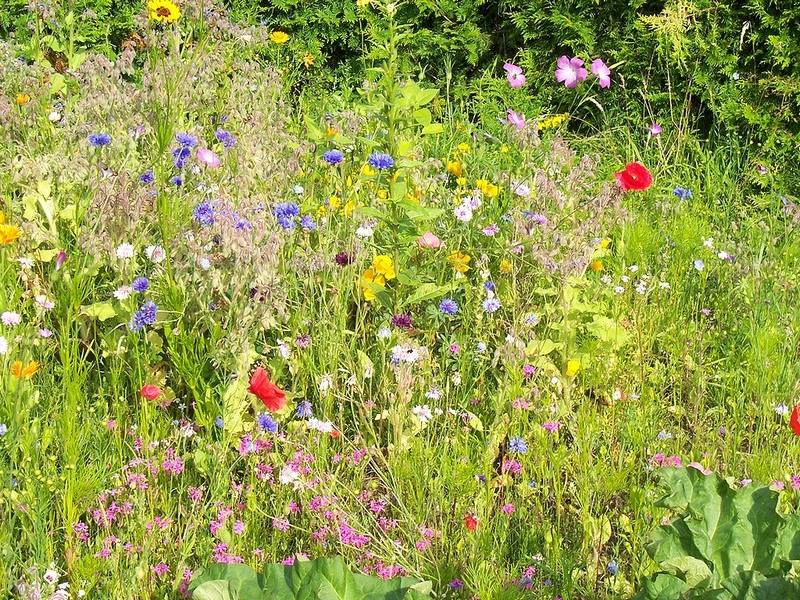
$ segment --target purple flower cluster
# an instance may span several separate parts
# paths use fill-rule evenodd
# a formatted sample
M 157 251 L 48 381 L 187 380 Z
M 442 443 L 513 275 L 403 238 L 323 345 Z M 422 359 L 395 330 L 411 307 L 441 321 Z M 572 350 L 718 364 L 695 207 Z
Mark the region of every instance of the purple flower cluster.
M 344 155 L 337 148 L 324 152 L 322 157 L 324 161 L 333 166 L 341 164 L 344 160 Z
M 197 204 L 193 212 L 193 218 L 203 227 L 211 226 L 214 222 L 214 209 L 208 202 L 203 201 Z
M 128 328 L 132 331 L 137 332 L 141 330 L 146 326 L 155 324 L 157 314 L 157 305 L 151 301 L 146 301 L 139 310 L 135 311 L 131 319 L 128 324 Z
M 371 154 L 368 160 L 369 165 L 378 170 L 386 170 L 391 169 L 394 165 L 394 160 L 389 154 L 378 152 L 376 152 Z
M 235 146 L 237 141 L 235 137 L 229 132 L 222 128 L 218 128 L 215 133 L 216 139 L 221 142 L 226 150 L 230 149 Z
M 283 203 L 278 203 L 272 212 L 281 227 L 288 231 L 294 230 L 296 225 L 296 220 L 300 214 L 299 206 L 293 202 L 285 202 Z
M 111 143 L 111 136 L 107 133 L 102 133 L 98 134 L 90 134 L 88 137 L 89 144 L 95 147 L 100 147 L 108 145 Z

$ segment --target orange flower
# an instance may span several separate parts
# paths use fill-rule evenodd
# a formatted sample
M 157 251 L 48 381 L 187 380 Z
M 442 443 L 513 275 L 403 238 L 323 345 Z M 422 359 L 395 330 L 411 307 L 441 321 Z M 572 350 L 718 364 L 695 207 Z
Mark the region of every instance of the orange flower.
M 27 104 L 31 99 L 30 95 L 21 93 L 17 93 L 15 97 L 15 99 L 16 103 L 20 106 Z
M 23 367 L 22 361 L 15 361 L 11 366 L 11 372 L 13 376 L 19 379 L 30 379 L 34 374 L 40 370 L 41 366 L 37 361 L 31 361 Z
M 592 271 L 597 272 L 603 271 L 604 267 L 604 266 L 601 260 L 596 260 L 591 262 L 589 266 Z
M 12 225 L 4 224 L 0 224 L 0 245 L 9 245 L 21 236 L 22 232 L 19 227 Z

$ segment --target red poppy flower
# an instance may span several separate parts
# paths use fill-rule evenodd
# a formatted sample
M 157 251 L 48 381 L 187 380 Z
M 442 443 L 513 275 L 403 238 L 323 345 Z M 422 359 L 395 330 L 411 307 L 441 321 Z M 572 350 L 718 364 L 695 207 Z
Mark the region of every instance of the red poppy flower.
M 270 412 L 275 412 L 283 408 L 286 404 L 287 400 L 284 392 L 270 380 L 267 371 L 259 366 L 253 373 L 250 379 L 250 385 L 247 392 L 254 393 L 265 405 Z
M 613 174 L 624 191 L 640 191 L 649 188 L 653 180 L 652 176 L 648 169 L 643 165 L 637 162 L 632 162 L 627 164 L 624 170 Z
M 162 391 L 156 386 L 150 384 L 146 384 L 141 388 L 140 393 L 148 400 L 152 401 L 159 397 Z
M 800 405 L 795 405 L 792 412 L 790 420 L 790 425 L 794 432 L 800 437 Z
M 469 531 L 473 531 L 477 528 L 478 520 L 476 516 L 471 513 L 467 513 L 464 517 L 465 526 Z

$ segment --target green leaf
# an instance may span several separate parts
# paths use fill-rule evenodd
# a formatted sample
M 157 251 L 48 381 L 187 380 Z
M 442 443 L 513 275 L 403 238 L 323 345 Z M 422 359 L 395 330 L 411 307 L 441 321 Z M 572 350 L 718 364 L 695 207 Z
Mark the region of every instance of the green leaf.
M 82 306 L 80 310 L 81 314 L 85 315 L 91 318 L 95 318 L 102 322 L 117 315 L 117 313 L 113 305 L 109 302 L 99 302 L 86 306 Z
M 406 200 L 402 200 L 397 204 L 402 207 L 406 214 L 412 221 L 419 222 L 423 222 L 433 220 L 439 218 L 444 214 L 444 210 L 434 207 L 428 207 Z
M 452 291 L 458 287 L 459 283 L 455 281 L 444 285 L 440 285 L 435 283 L 423 283 L 410 295 L 403 301 L 402 306 L 409 306 L 424 301 L 440 297 Z
M 222 580 L 218 581 L 209 581 L 202 584 L 196 588 L 192 594 L 192 598 L 196 600 L 232 600 L 237 597 L 231 593 L 230 587 L 227 581 Z
M 417 123 L 421 125 L 426 126 L 430 124 L 432 120 L 432 116 L 431 111 L 425 108 L 420 109 L 416 110 L 412 113 L 412 116 Z
M 421 134 L 426 135 L 433 135 L 443 133 L 445 130 L 444 126 L 440 123 L 431 123 L 424 126 L 421 131 Z
M 586 330 L 597 338 L 602 342 L 611 346 L 612 348 L 617 349 L 624 345 L 628 341 L 629 335 L 625 329 L 610 318 L 596 314 L 591 322 L 586 325 Z
M 255 573 L 251 567 L 243 564 L 213 564 L 192 579 L 188 588 L 193 598 L 203 600 L 258 600 L 262 597 L 263 577 Z

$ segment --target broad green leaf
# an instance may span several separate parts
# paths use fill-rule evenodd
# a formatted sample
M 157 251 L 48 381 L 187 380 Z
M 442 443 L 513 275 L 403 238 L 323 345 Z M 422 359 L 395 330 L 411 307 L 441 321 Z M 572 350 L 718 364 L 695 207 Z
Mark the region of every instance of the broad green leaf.
M 102 322 L 117 315 L 113 305 L 109 302 L 100 302 L 81 307 L 81 314 L 85 315 L 91 318 L 95 318 Z
M 402 207 L 408 217 L 415 222 L 423 222 L 433 220 L 439 218 L 444 214 L 444 210 L 434 207 L 427 207 L 405 200 L 401 200 L 398 204 Z
M 195 600 L 234 600 L 235 596 L 231 592 L 229 582 L 222 580 L 216 581 L 208 581 L 200 585 L 193 591 L 192 596 Z
M 426 135 L 434 135 L 443 133 L 445 130 L 444 126 L 440 123 L 431 123 L 424 126 L 421 131 L 421 134 Z
M 586 325 L 587 331 L 596 337 L 602 342 L 608 344 L 613 348 L 618 348 L 622 346 L 627 342 L 629 335 L 625 329 L 610 318 L 596 314 L 591 322 Z
M 249 383 L 245 373 L 244 377 L 240 372 L 240 376 L 229 384 L 223 395 L 223 418 L 225 429 L 233 438 L 244 429 L 243 424 L 243 417 L 245 413 L 250 405 L 247 395 L 247 390 Z
M 681 556 L 664 561 L 660 564 L 661 568 L 685 581 L 689 587 L 695 587 L 706 584 L 710 581 L 713 574 L 707 564 L 702 560 L 689 556 Z
M 204 600 L 258 600 L 262 597 L 263 577 L 255 573 L 251 567 L 243 564 L 213 564 L 198 575 L 194 577 L 190 583 L 189 588 L 193 598 Z
M 441 285 L 434 283 L 423 283 L 410 295 L 403 301 L 402 306 L 408 306 L 420 302 L 440 297 L 452 291 L 458 287 L 459 283 L 455 281 L 447 284 Z
M 412 116 L 417 123 L 421 125 L 426 126 L 430 124 L 432 120 L 432 116 L 431 111 L 425 108 L 420 109 L 416 110 L 412 113 Z
M 548 354 L 560 346 L 560 344 L 558 344 L 549 339 L 532 339 L 527 345 L 525 351 L 526 356 L 548 355 Z

